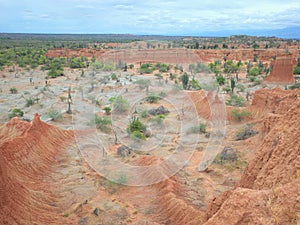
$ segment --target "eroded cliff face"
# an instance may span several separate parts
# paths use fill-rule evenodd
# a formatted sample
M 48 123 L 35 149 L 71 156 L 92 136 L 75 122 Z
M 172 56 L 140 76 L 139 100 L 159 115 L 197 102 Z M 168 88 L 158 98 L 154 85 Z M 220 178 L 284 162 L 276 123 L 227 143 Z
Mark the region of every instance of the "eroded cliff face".
M 273 68 L 269 76 L 264 79 L 264 82 L 270 83 L 285 84 L 291 84 L 295 83 L 295 80 L 293 74 L 293 68 L 297 63 L 297 59 L 289 56 L 288 57 L 284 57 L 278 58 L 274 61 L 272 63 Z
M 297 90 L 283 90 L 279 88 L 274 88 L 276 89 L 260 89 L 255 92 L 251 105 L 250 104 L 249 109 L 254 117 L 260 119 L 258 118 L 263 118 L 270 115 L 268 114 L 272 112 L 275 116 L 283 114 L 287 112 L 287 110 L 299 100 L 299 93 L 300 93 L 299 89 Z
M 282 49 L 260 49 L 256 50 L 252 49 L 223 49 L 219 50 L 196 50 L 195 52 L 203 62 L 211 62 L 215 60 L 223 60 L 224 56 L 228 60 L 240 61 L 238 60 L 246 61 L 251 60 L 251 61 L 255 58 L 253 57 L 258 57 L 258 60 L 263 61 L 270 61 L 272 58 L 277 57 L 286 57 L 287 53 Z M 291 49 L 290 55 L 287 55 L 297 58 L 300 52 L 296 49 Z
M 299 132 L 300 122 L 299 118 L 300 114 L 300 107 L 299 90 L 291 91 L 275 90 L 260 90 L 255 93 L 254 99 L 250 109 L 257 112 L 264 111 L 263 117 L 261 125 L 264 137 L 260 146 L 258 146 L 255 156 L 248 164 L 240 181 L 234 190 L 224 193 L 213 201 L 208 208 L 206 225 L 211 224 L 294 224 L 300 223 L 300 141 Z
M 51 184 L 45 181 L 44 177 L 51 171 L 51 167 L 56 163 L 56 155 L 63 149 L 64 149 L 69 141 L 73 136 L 72 132 L 64 131 L 41 122 L 39 116 L 35 115 L 33 121 L 29 123 L 15 118 L 0 128 L 0 218 L 1 224 L 57 224 L 64 220 L 59 215 L 58 210 L 53 204 L 57 196 L 51 190 Z
M 67 58 L 75 57 L 79 57 L 83 56 L 88 58 L 92 58 L 93 56 L 97 58 L 101 57 L 106 51 L 106 50 L 85 49 L 75 49 L 77 50 L 72 49 L 58 48 L 56 49 L 49 49 L 45 55 L 50 58 L 57 57 L 69 57 Z

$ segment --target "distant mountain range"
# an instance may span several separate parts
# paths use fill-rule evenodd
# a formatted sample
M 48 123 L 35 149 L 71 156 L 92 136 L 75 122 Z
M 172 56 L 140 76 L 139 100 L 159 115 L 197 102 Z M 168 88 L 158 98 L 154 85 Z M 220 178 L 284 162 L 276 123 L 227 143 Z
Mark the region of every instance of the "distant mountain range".
M 194 35 L 198 36 L 202 36 L 221 37 L 226 37 L 234 35 L 244 35 L 257 36 L 261 36 L 272 37 L 272 36 L 281 38 L 290 39 L 300 39 L 300 27 L 288 27 L 290 28 L 278 29 L 274 29 L 254 30 L 229 30 L 217 31 L 198 33 Z
M 292 27 L 281 29 L 275 29 L 253 30 L 233 30 L 211 31 L 204 31 L 202 32 L 196 31 L 193 33 L 181 34 L 159 35 L 127 34 L 53 34 L 49 34 L 41 33 L 43 34 L 15 33 L 0 33 L 0 38 L 8 38 L 17 39 L 23 36 L 29 36 L 34 39 L 46 39 L 50 37 L 57 39 L 68 39 L 71 37 L 76 37 L 76 39 L 87 39 L 94 38 L 105 39 L 109 38 L 122 39 L 132 39 L 147 40 L 153 38 L 153 39 L 168 40 L 173 40 L 181 38 L 188 36 L 189 37 L 227 37 L 235 35 L 261 36 L 268 37 L 275 37 L 287 39 L 300 39 L 300 26 L 298 27 Z

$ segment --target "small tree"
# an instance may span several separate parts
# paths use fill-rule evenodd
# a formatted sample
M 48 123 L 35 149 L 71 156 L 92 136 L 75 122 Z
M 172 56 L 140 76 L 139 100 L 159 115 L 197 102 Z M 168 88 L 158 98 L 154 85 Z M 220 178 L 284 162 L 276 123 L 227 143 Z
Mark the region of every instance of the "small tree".
M 126 99 L 125 99 L 121 96 L 119 95 L 115 97 L 109 99 L 110 102 L 112 102 L 113 110 L 113 111 L 118 113 L 122 113 L 126 112 L 129 108 L 129 104 Z
M 216 79 L 218 83 L 220 86 L 225 84 L 226 79 L 222 76 L 217 76 Z
M 182 81 L 182 85 L 185 90 L 187 90 L 188 89 L 189 77 L 187 73 L 184 73 L 181 80 Z
M 236 85 L 236 83 L 234 79 L 235 78 L 231 78 L 231 83 L 230 81 L 231 89 L 232 94 Z
M 10 88 L 11 95 L 12 94 L 16 94 L 17 93 L 17 89 L 14 87 Z
M 111 111 L 111 108 L 108 106 L 107 106 L 104 108 L 102 109 L 105 110 L 106 115 L 110 115 Z
M 146 89 L 147 94 L 149 90 L 149 86 L 151 85 L 151 81 L 147 79 L 140 79 L 134 82 L 134 83 L 139 85 L 139 88 L 143 90 L 144 89 Z
M 145 125 L 140 121 L 138 117 L 133 117 L 130 121 L 129 125 L 127 129 L 128 133 L 130 134 L 131 138 L 134 138 L 140 140 L 146 140 L 145 131 L 146 133 L 146 125 Z

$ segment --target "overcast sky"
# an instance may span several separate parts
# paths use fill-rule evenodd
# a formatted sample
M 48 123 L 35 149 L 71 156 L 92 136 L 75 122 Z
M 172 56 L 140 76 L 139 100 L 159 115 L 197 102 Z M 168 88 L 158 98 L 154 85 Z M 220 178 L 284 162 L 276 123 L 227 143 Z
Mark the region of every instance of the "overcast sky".
M 149 1 L 137 0 L 0 0 L 0 32 L 52 33 L 119 33 L 142 34 L 185 35 L 194 35 L 201 34 L 212 31 L 233 30 L 241 30 L 280 29 L 288 27 L 300 26 L 300 0 L 209 0 L 153 0 Z

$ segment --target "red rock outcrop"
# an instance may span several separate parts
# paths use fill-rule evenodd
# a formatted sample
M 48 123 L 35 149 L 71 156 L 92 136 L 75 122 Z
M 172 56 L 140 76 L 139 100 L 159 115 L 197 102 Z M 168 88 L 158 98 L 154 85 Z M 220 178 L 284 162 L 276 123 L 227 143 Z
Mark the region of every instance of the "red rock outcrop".
M 264 129 L 266 133 L 261 145 L 257 149 L 255 157 L 251 160 L 245 170 L 241 180 L 233 191 L 227 192 L 215 199 L 208 208 L 206 225 L 217 224 L 294 224 L 300 223 L 300 143 L 299 132 L 300 122 L 299 118 L 300 114 L 300 101 L 299 97 L 294 97 L 297 91 L 281 91 L 287 93 L 280 98 L 282 102 L 280 106 L 276 106 L 276 101 L 272 103 L 264 100 L 269 99 L 279 99 L 280 91 L 276 89 L 274 90 L 259 90 L 255 95 L 252 107 L 258 106 L 261 100 L 261 107 L 266 106 L 266 110 L 272 110 L 274 113 L 264 119 L 262 125 L 270 126 Z M 267 92 L 262 95 L 263 91 Z
M 60 129 L 41 122 L 39 116 L 36 115 L 31 123 L 21 121 L 15 118 L 0 128 L 0 223 L 9 225 L 41 224 L 58 224 L 63 222 L 63 218 L 59 215 L 58 210 L 53 204 L 57 196 L 51 192 L 51 185 L 43 179 L 51 170 L 51 166 L 56 163 L 55 157 L 66 145 L 73 136 L 72 132 L 68 131 L 64 131 Z
M 297 62 L 295 58 L 287 57 L 281 57 L 283 58 L 278 58 L 274 61 L 272 63 L 273 68 L 269 76 L 264 79 L 264 82 L 270 83 L 287 84 L 291 84 L 295 83 L 295 79 L 293 75 L 293 68 L 296 64 Z
M 269 113 L 283 114 L 287 112 L 285 111 L 290 108 L 297 100 L 300 93 L 300 89 L 294 90 L 283 90 L 279 88 L 275 88 L 273 89 L 260 89 L 255 92 L 251 105 L 248 107 L 252 114 L 255 118 L 260 118 L 265 115 L 265 117 Z
M 225 56 L 227 60 L 242 61 L 249 61 L 249 60 L 253 61 L 254 57 L 254 56 L 258 57 L 258 60 L 263 61 L 269 61 L 274 57 L 280 57 L 285 56 L 288 54 L 282 49 L 256 49 L 258 50 L 250 49 L 221 49 L 219 50 L 196 50 L 195 52 L 199 57 L 201 61 L 207 62 L 211 62 L 217 60 L 223 60 Z M 290 54 L 293 58 L 295 58 L 299 57 L 299 51 L 296 49 L 291 49 Z

